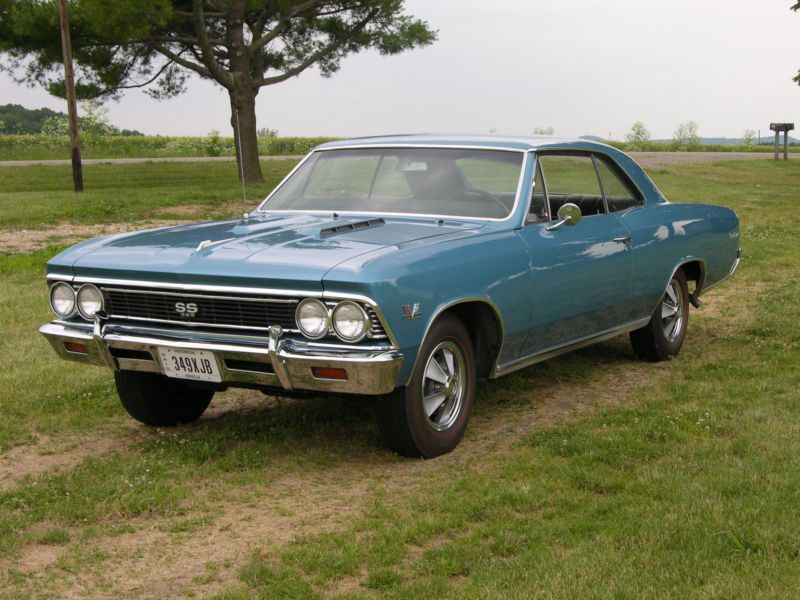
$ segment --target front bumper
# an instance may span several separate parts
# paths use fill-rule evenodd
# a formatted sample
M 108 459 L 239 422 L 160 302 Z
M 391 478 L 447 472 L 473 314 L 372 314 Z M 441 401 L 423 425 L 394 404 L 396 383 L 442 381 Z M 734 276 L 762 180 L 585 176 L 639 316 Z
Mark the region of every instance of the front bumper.
M 398 373 L 404 357 L 389 346 L 351 347 L 332 344 L 310 343 L 286 338 L 278 327 L 271 328 L 268 341 L 251 337 L 234 338 L 220 335 L 199 336 L 172 330 L 146 327 L 133 327 L 97 321 L 93 325 L 54 321 L 39 328 L 61 358 L 121 370 L 164 373 L 157 348 L 205 350 L 215 355 L 223 385 L 257 386 L 292 391 L 298 390 L 367 395 L 389 394 L 396 386 Z M 347 379 L 328 379 L 315 376 L 314 369 L 345 369 Z M 75 352 L 75 344 L 85 347 L 86 352 Z

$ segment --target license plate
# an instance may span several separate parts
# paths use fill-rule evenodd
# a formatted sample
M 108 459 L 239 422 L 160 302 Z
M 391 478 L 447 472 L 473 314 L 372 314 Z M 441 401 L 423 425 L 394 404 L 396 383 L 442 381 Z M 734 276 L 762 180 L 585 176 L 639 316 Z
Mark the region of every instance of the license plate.
M 158 352 L 165 375 L 174 378 L 199 381 L 220 382 L 221 378 L 218 366 L 213 353 L 207 351 L 158 347 Z

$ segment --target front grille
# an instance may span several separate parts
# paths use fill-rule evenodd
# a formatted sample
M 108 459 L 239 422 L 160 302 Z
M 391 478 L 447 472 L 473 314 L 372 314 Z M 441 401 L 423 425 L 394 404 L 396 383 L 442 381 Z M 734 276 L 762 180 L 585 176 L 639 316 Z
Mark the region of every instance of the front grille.
M 294 315 L 298 299 L 269 298 L 254 296 L 244 296 L 220 293 L 209 294 L 176 292 L 148 289 L 138 289 L 103 287 L 106 311 L 111 317 L 166 322 L 184 323 L 188 325 L 265 330 L 274 324 L 291 330 L 296 328 Z
M 121 286 L 102 286 L 101 290 L 104 296 L 106 313 L 112 318 L 183 324 L 195 327 L 228 328 L 267 331 L 270 326 L 276 325 L 290 331 L 296 331 L 295 310 L 302 298 L 280 298 L 219 292 L 186 292 L 147 288 L 128 288 Z M 372 339 L 384 339 L 388 337 L 374 310 L 365 305 L 371 324 L 368 337 Z

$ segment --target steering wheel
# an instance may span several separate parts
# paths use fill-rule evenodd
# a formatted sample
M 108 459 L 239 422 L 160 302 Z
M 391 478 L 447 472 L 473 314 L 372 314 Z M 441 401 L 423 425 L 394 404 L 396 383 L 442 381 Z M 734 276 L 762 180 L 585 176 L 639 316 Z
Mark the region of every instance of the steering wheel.
M 486 190 L 479 188 L 469 188 L 467 189 L 460 190 L 452 194 L 448 199 L 449 201 L 462 196 L 481 196 L 489 199 L 501 206 L 504 212 L 508 212 L 508 207 L 495 196 Z

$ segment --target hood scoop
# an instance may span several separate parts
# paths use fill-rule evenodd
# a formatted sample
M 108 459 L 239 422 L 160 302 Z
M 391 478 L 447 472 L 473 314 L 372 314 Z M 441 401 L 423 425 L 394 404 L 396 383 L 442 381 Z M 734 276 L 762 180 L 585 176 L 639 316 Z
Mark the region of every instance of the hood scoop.
M 382 218 L 377 218 L 368 220 L 340 225 L 323 229 L 319 232 L 321 237 L 327 237 L 339 234 L 363 230 L 385 225 L 385 220 Z

